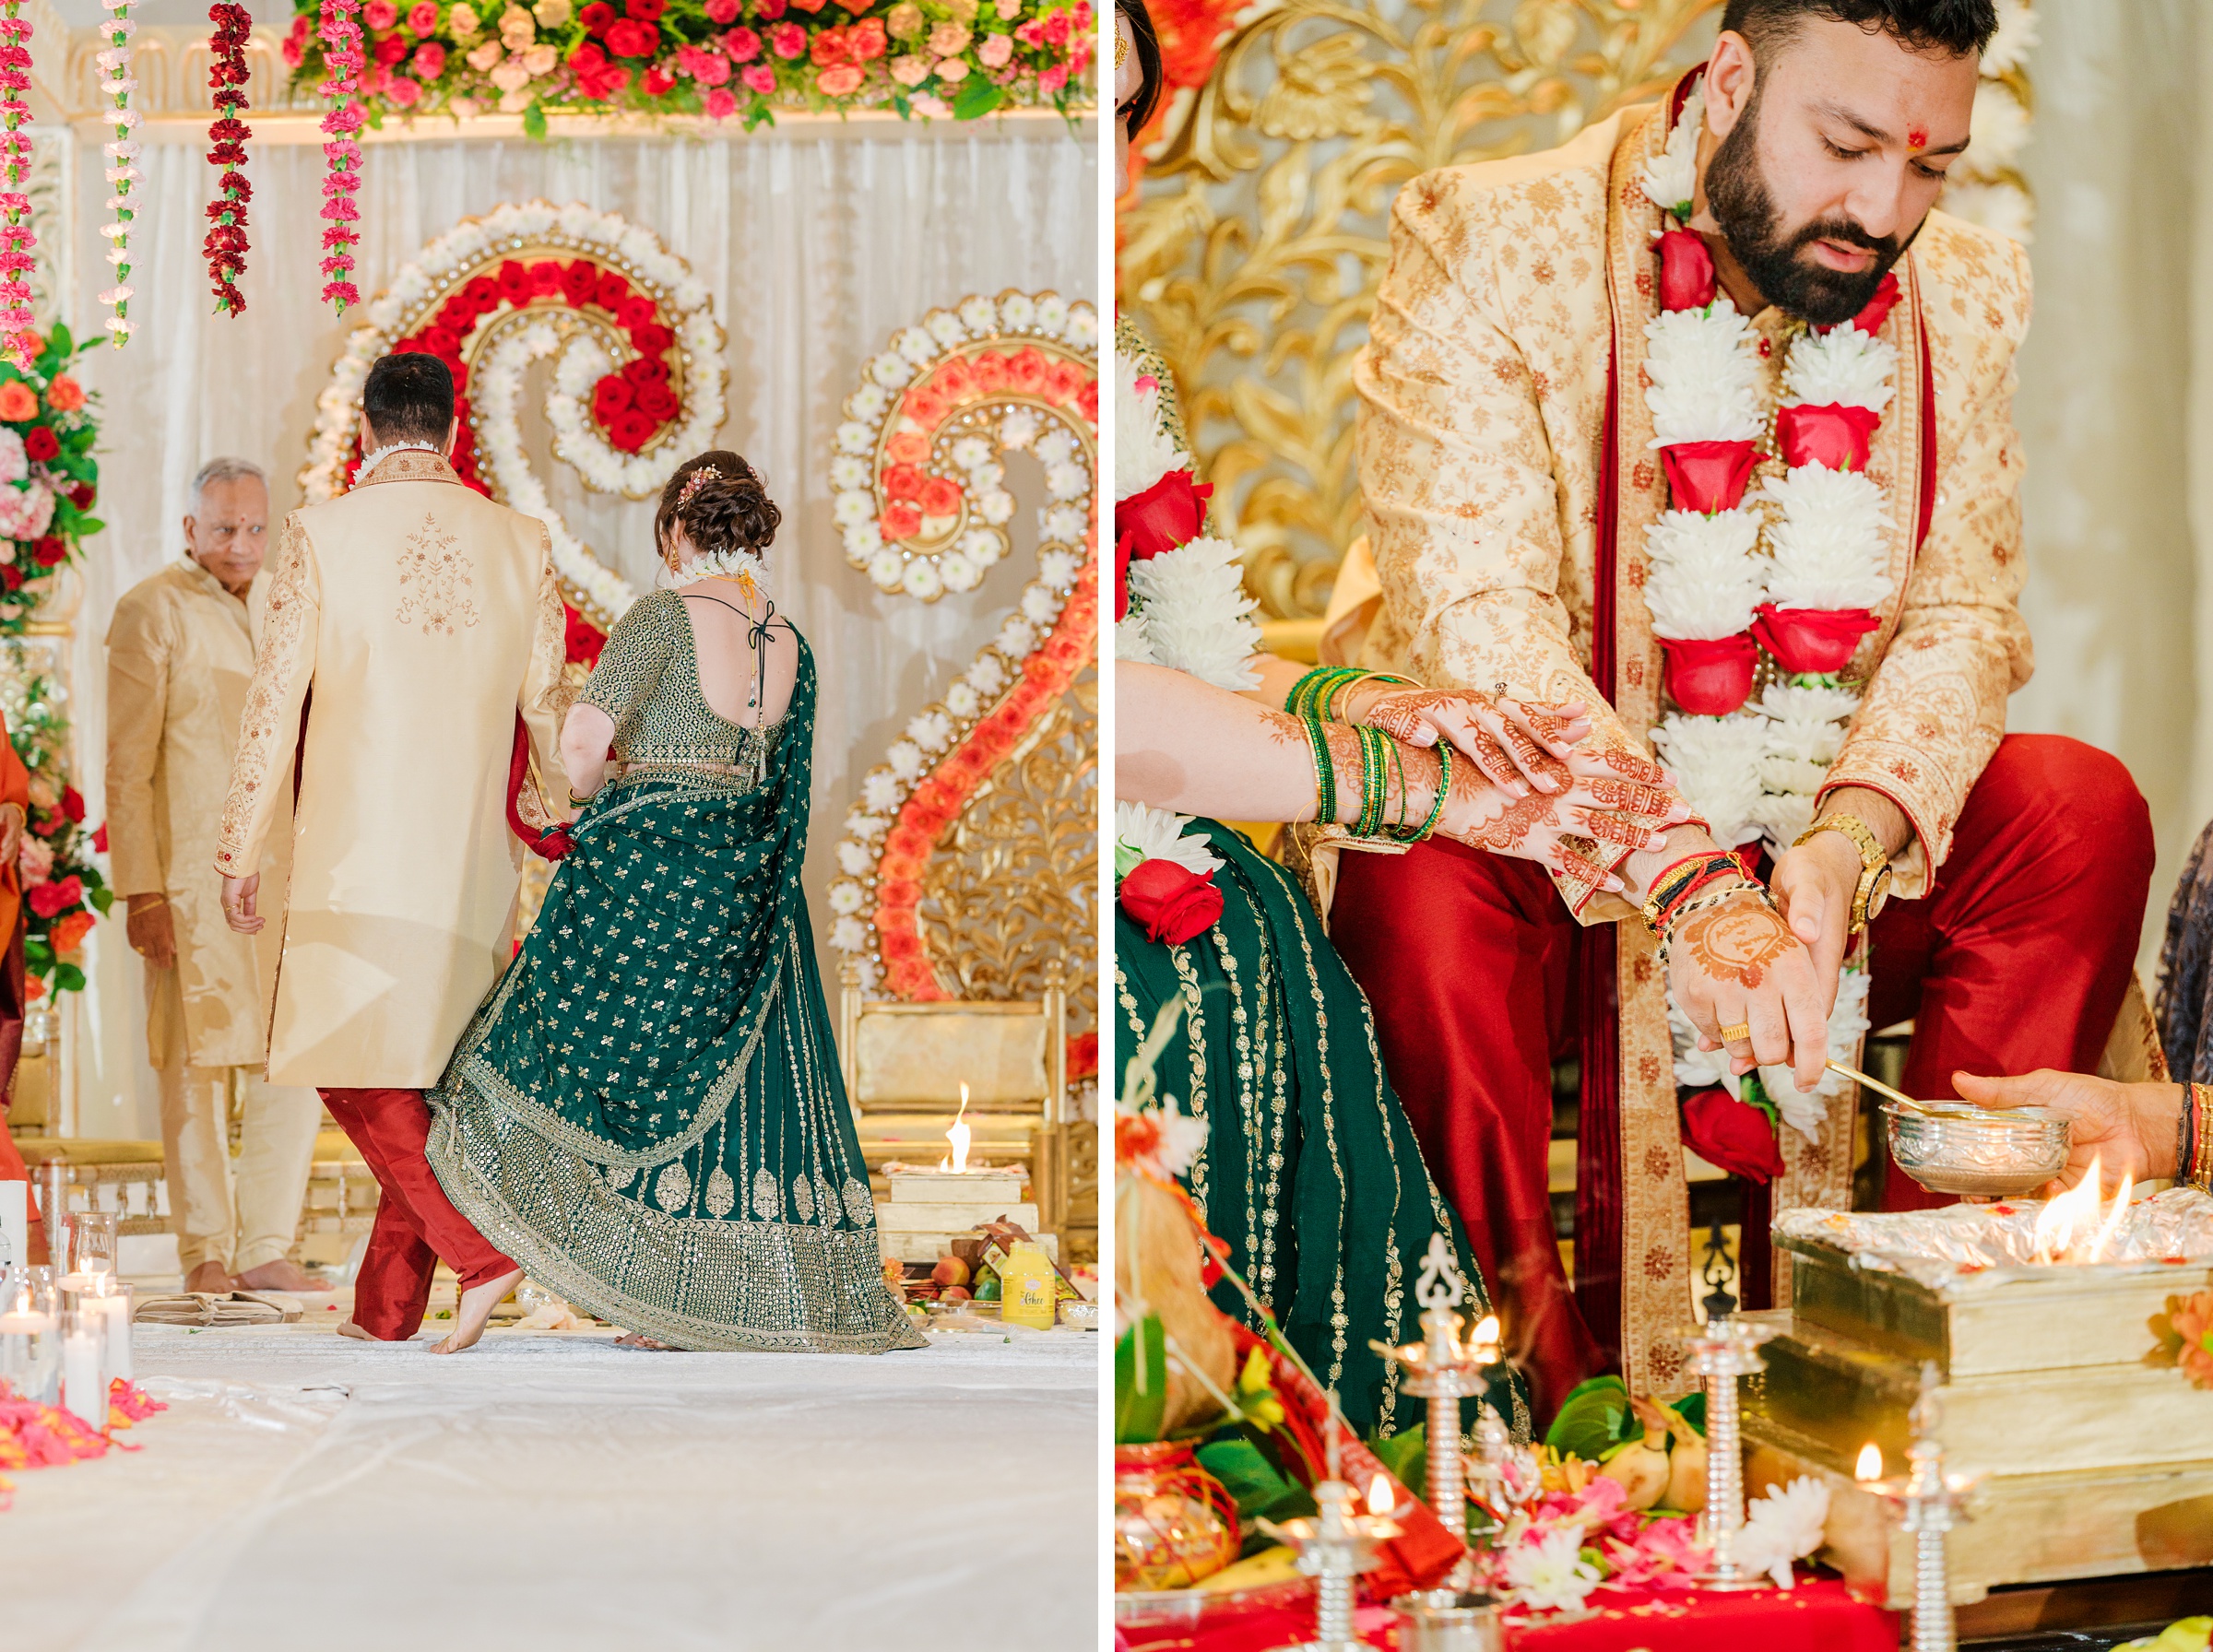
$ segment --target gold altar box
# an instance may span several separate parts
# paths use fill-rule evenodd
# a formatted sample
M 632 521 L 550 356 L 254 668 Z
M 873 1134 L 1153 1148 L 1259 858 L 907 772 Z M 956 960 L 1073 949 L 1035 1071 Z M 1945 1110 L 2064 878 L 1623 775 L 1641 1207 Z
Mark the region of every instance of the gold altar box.
M 1766 1372 L 1746 1383 L 1747 1482 L 1754 1489 L 1807 1472 L 1828 1481 L 1833 1492 L 1825 1560 L 1895 1609 L 1911 1603 L 1912 1544 L 1890 1505 L 1855 1487 L 1852 1469 L 1863 1445 L 1878 1444 L 1888 1475 L 1902 1473 L 1923 1361 L 1935 1361 L 1943 1378 L 1939 1431 L 1948 1471 L 1979 1477 L 1970 1521 L 1949 1534 L 1950 1574 L 1956 1603 L 1977 1601 L 1993 1587 L 2213 1564 L 2213 1393 L 2193 1386 L 2178 1370 L 2145 1363 L 2157 1339 L 2148 1322 L 2173 1296 L 2213 1287 L 2213 1266 L 2076 1265 L 2030 1270 L 2005 1279 L 1936 1288 L 1888 1270 L 1856 1268 L 1841 1247 L 1780 1233 L 1774 1243 L 1790 1255 L 1793 1308 L 1757 1316 L 1783 1328 L 1765 1348 Z

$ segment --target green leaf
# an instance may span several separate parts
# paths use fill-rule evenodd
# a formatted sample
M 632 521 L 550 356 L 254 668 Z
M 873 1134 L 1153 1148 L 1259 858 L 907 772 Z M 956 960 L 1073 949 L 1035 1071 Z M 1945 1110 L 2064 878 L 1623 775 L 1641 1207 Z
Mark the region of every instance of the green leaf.
M 72 963 L 63 962 L 56 965 L 53 977 L 55 991 L 60 992 L 81 992 L 86 986 L 86 977 L 81 968 Z
M 1116 1344 L 1116 1440 L 1118 1444 L 1146 1444 L 1160 1438 L 1167 1389 L 1164 1329 L 1157 1316 L 1148 1316 L 1122 1335 Z M 1139 1391 L 1139 1341 L 1142 1342 L 1143 1393 Z
M 1703 1437 L 1706 1434 L 1706 1393 L 1701 1389 L 1676 1402 L 1674 1408 L 1684 1420 Z
M 1246 1435 L 1234 1432 L 1222 1434 L 1198 1447 L 1196 1454 L 1200 1466 L 1220 1481 L 1235 1500 L 1241 1524 L 1249 1531 L 1260 1517 L 1277 1523 L 1313 1515 L 1317 1508 L 1306 1489 L 1282 1473 L 1269 1455 Z M 1261 1538 L 1262 1546 L 1271 1545 L 1275 1540 Z
M 104 530 L 105 525 L 103 520 L 94 517 L 82 517 L 77 525 L 76 532 L 80 537 L 88 537 Z
M 1142 852 L 1132 846 L 1118 841 L 1115 846 L 1115 875 L 1118 881 L 1129 875 L 1143 859 Z
M 954 119 L 961 121 L 974 120 L 988 114 L 999 108 L 1004 100 L 1004 88 L 978 77 L 964 80 L 953 104 Z
M 774 114 L 768 103 L 757 96 L 748 110 L 743 124 L 743 129 L 749 133 L 761 124 L 774 125 Z
M 105 916 L 110 913 L 114 899 L 112 891 L 103 888 L 89 891 L 88 901 L 101 915 Z
M 1618 1437 L 1624 1414 L 1628 1413 L 1627 1390 L 1621 1377 L 1609 1375 L 1588 1379 L 1569 1393 L 1546 1433 L 1544 1443 L 1565 1455 L 1571 1454 L 1588 1460 L 1598 1460 Z
M 1398 1480 L 1402 1486 L 1420 1487 L 1426 1483 L 1426 1424 L 1418 1424 L 1389 1437 L 1368 1441 L 1367 1445 L 1383 1467 Z
M 523 113 L 523 127 L 527 136 L 534 140 L 541 141 L 546 138 L 548 130 L 547 119 L 541 100 L 534 98 Z
M 64 323 L 57 322 L 48 335 L 49 351 L 58 353 L 59 359 L 65 360 L 77 351 L 72 334 Z

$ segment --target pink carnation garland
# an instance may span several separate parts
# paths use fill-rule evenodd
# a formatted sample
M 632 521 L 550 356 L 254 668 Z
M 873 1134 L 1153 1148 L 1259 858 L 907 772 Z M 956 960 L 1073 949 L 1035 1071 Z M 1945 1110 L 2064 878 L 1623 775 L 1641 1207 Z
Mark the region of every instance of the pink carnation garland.
M 323 0 L 319 31 L 329 77 L 319 89 L 334 104 L 321 124 L 329 140 L 324 147 L 328 168 L 324 185 L 325 202 L 321 215 L 327 222 L 321 241 L 325 253 L 320 267 L 326 279 L 322 295 L 342 314 L 347 306 L 360 304 L 359 289 L 350 278 L 354 268 L 352 251 L 359 240 L 359 211 L 354 196 L 359 188 L 361 151 L 356 136 L 364 121 L 359 99 L 359 76 L 364 63 L 358 0 Z
M 6 189 L 0 192 L 0 354 L 27 372 L 37 352 L 27 277 L 33 264 L 30 251 L 35 244 L 30 227 L 30 204 L 23 188 L 32 157 L 30 135 L 20 129 L 31 114 L 22 96 L 30 85 L 31 24 L 18 16 L 19 0 L 7 0 L 0 7 L 0 162 L 4 162 Z

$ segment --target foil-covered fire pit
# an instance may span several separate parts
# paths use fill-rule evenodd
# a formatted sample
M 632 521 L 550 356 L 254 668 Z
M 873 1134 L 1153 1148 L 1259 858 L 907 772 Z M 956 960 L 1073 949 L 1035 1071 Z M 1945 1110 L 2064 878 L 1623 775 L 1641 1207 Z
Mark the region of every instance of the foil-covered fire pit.
M 1924 1361 L 1942 1375 L 1940 1438 L 1947 1467 L 1981 1480 L 1974 1520 L 1949 1534 L 1954 1600 L 1970 1602 L 1996 1585 L 2213 1564 L 2213 1394 L 2160 1358 L 2160 1336 L 2152 1324 L 2173 1297 L 2213 1289 L 2213 1197 L 2176 1187 L 2136 1200 L 2090 1182 L 2057 1200 L 2006 1201 L 1911 1213 L 1786 1210 L 1775 1221 L 1775 1245 L 1791 1257 L 1792 1307 L 1770 1316 L 1781 1333 L 1767 1344 L 1767 1372 L 1745 1402 L 1750 1486 L 1816 1472 L 1832 1486 L 1828 1558 L 1856 1582 L 1901 1607 L 1911 1601 L 1912 1546 L 1891 1506 L 1854 1484 L 1853 1467 L 1870 1442 L 1892 1463 L 1904 1460 Z

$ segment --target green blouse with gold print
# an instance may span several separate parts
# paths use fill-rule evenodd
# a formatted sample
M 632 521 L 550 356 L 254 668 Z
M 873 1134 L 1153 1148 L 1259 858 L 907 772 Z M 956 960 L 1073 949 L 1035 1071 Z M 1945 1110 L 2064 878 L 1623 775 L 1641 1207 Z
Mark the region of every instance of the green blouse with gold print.
M 761 733 L 721 719 L 701 695 L 691 627 L 680 598 L 663 591 L 640 599 L 617 625 L 583 696 L 616 719 L 615 755 L 631 767 L 589 800 L 524 947 L 473 1020 L 431 1102 L 430 1162 L 460 1211 L 541 1282 L 607 1320 L 683 1348 L 874 1352 L 925 1344 L 884 1281 L 868 1174 L 843 1088 L 801 885 L 817 676 L 803 637 L 797 684 L 786 717 Z

